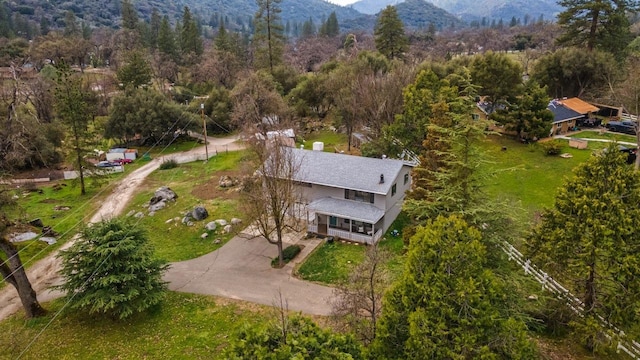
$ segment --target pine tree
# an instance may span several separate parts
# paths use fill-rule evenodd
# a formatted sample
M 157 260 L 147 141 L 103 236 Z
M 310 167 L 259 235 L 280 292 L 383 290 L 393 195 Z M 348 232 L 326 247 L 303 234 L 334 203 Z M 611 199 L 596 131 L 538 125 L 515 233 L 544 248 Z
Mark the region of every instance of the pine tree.
M 535 357 L 535 349 L 527 338 L 526 329 L 521 316 L 512 312 L 513 292 L 502 279 L 489 269 L 488 249 L 483 245 L 481 233 L 457 216 L 445 217 L 440 216 L 419 229 L 411 239 L 403 273 L 397 281 L 385 295 L 383 301 L 383 313 L 378 325 L 376 338 L 372 347 L 372 358 L 397 359 L 466 359 L 481 358 L 494 359 L 503 358 L 522 359 Z
M 272 74 L 275 66 L 282 62 L 284 40 L 283 29 L 280 18 L 281 9 L 278 7 L 282 0 L 255 0 L 258 6 L 258 10 L 254 18 L 255 28 L 253 42 L 254 40 L 257 67 L 268 68 Z
M 334 37 L 338 35 L 340 31 L 338 22 L 337 17 L 334 10 L 329 16 L 326 21 L 322 24 L 320 31 L 320 35 L 330 37 Z
M 71 143 L 73 147 L 73 152 L 76 157 L 75 162 L 76 171 L 78 171 L 81 190 L 81 195 L 85 195 L 84 166 L 85 165 L 83 157 L 86 152 L 84 148 L 87 136 L 88 124 L 91 112 L 81 85 L 82 79 L 72 73 L 72 71 L 64 62 L 57 64 L 58 75 L 55 93 L 56 100 L 55 104 L 57 116 L 70 131 L 72 138 Z
M 122 20 L 122 28 L 132 30 L 136 30 L 138 23 L 138 17 L 137 12 L 134 7 L 130 0 L 122 0 L 121 12 Z
M 126 63 L 117 70 L 117 79 L 123 84 L 125 88 L 137 88 L 143 86 L 145 86 L 151 82 L 151 69 L 142 52 L 138 51 L 132 51 L 126 58 Z
M 549 103 L 550 98 L 547 94 L 547 89 L 541 86 L 532 80 L 526 83 L 524 93 L 506 106 L 497 110 L 491 115 L 491 119 L 501 124 L 505 125 L 505 129 L 516 132 L 519 138 L 538 139 L 548 136 L 554 119 L 553 113 L 547 108 Z
M 81 30 L 77 22 L 75 13 L 69 9 L 65 14 L 64 23 L 65 23 L 64 34 L 65 37 L 77 37 L 81 36 Z
M 175 59 L 177 53 L 176 42 L 175 37 L 170 25 L 168 16 L 165 15 L 162 20 L 160 26 L 158 34 L 158 48 L 160 52 L 165 54 Z
M 315 35 L 315 26 L 311 17 L 309 20 L 305 21 L 303 24 L 301 37 L 306 38 L 306 37 L 310 37 Z
M 640 319 L 640 305 L 637 300 L 640 296 L 640 259 L 637 255 L 637 250 L 640 246 L 640 174 L 625 163 L 626 154 L 617 150 L 617 145 L 613 144 L 597 156 L 593 156 L 575 170 L 575 176 L 559 187 L 553 207 L 544 211 L 540 225 L 535 228 L 527 243 L 528 253 L 536 264 L 566 286 L 585 304 L 582 316 L 575 317 L 573 324 L 576 333 L 590 350 L 597 349 L 605 339 L 602 335 L 602 331 L 612 334 L 612 329 L 602 329 L 595 325 L 599 316 L 625 331 L 632 330 Z
M 198 56 L 202 54 L 203 48 L 202 40 L 198 31 L 197 24 L 195 20 L 192 17 L 189 7 L 185 6 L 184 9 L 182 19 L 182 26 L 180 40 L 181 47 L 183 56 L 188 55 L 190 52 Z
M 64 281 L 57 289 L 64 291 L 72 308 L 83 310 L 93 313 L 104 314 L 114 318 L 124 319 L 132 315 L 146 310 L 160 303 L 166 294 L 166 283 L 162 281 L 162 274 L 168 267 L 164 261 L 153 258 L 153 249 L 149 243 L 146 235 L 140 226 L 127 219 L 116 218 L 91 225 L 83 230 L 80 238 L 67 250 L 62 251 L 62 274 Z
M 387 6 L 379 15 L 378 20 L 374 28 L 375 42 L 377 50 L 389 59 L 402 58 L 408 46 L 408 40 L 404 31 L 404 27 L 395 7 L 391 6 Z
M 153 8 L 150 20 L 150 24 L 149 45 L 151 49 L 156 49 L 158 46 L 158 38 L 162 20 L 156 8 Z
M 566 9 L 558 15 L 558 22 L 566 32 L 557 41 L 562 44 L 585 46 L 589 51 L 598 48 L 613 52 L 617 57 L 632 39 L 630 35 L 629 23 L 626 16 L 626 12 L 636 12 L 640 6 L 637 1 L 629 0 L 561 0 L 557 3 Z

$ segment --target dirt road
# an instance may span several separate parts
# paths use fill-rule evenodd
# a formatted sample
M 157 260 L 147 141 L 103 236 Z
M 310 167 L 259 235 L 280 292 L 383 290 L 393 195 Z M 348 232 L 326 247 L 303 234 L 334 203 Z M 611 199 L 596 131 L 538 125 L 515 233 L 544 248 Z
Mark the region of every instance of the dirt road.
M 187 162 L 198 157 L 202 158 L 206 152 L 205 145 L 186 152 L 159 157 L 125 176 L 115 187 L 113 191 L 102 203 L 100 207 L 89 221 L 93 223 L 120 215 L 134 194 L 139 185 L 143 182 L 148 175 L 158 168 L 165 158 L 176 158 L 180 162 Z M 60 267 L 60 260 L 56 257 L 57 251 L 36 263 L 27 270 L 27 274 L 40 301 L 47 301 L 60 296 L 60 294 L 46 290 L 53 284 L 59 282 L 58 271 Z M 0 320 L 4 319 L 22 308 L 20 300 L 13 286 L 5 286 L 0 292 Z M 244 147 L 242 143 L 237 142 L 238 136 L 230 136 L 223 138 L 215 138 L 209 137 L 208 146 L 209 158 L 216 155 L 216 149 L 228 151 L 240 150 Z M 61 250 L 69 248 L 75 242 L 75 238 L 62 245 Z

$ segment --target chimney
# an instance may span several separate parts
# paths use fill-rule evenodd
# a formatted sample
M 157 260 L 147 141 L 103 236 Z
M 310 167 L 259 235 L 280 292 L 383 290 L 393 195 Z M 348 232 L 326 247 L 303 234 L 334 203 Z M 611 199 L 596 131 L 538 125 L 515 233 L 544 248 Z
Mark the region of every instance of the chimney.
M 383 184 L 384 182 L 384 174 L 381 174 L 380 177 L 380 182 L 378 183 Z

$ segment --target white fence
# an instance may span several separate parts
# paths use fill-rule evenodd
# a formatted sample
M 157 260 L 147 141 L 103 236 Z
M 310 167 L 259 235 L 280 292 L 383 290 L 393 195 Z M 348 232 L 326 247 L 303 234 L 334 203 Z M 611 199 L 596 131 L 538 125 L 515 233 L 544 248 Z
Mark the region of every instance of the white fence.
M 533 265 L 529 259 L 524 259 L 523 255 L 514 247 L 506 241 L 502 246 L 503 250 L 508 254 L 510 260 L 514 261 L 520 265 L 524 270 L 526 274 L 530 275 L 540 283 L 544 289 L 548 290 L 555 294 L 558 298 L 566 302 L 569 307 L 576 313 L 581 316 L 584 310 L 584 304 L 559 283 L 557 282 L 546 273 Z M 630 339 L 626 339 L 625 333 L 609 322 L 600 316 L 597 316 L 598 320 L 603 328 L 613 330 L 618 336 L 617 351 L 621 350 L 630 356 L 635 359 L 640 358 L 640 344 L 635 341 Z M 609 335 L 605 333 L 605 336 L 610 339 Z

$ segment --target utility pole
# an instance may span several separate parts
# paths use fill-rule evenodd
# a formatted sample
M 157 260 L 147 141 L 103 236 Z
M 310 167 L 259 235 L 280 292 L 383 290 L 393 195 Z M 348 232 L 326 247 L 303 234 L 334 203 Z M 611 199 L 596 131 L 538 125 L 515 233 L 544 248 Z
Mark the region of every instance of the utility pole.
M 205 162 L 207 162 L 209 157 L 208 154 L 208 146 L 207 131 L 206 124 L 204 116 L 204 103 L 201 103 L 200 107 L 201 109 L 201 114 L 203 125 L 204 133 L 205 151 L 206 157 Z

